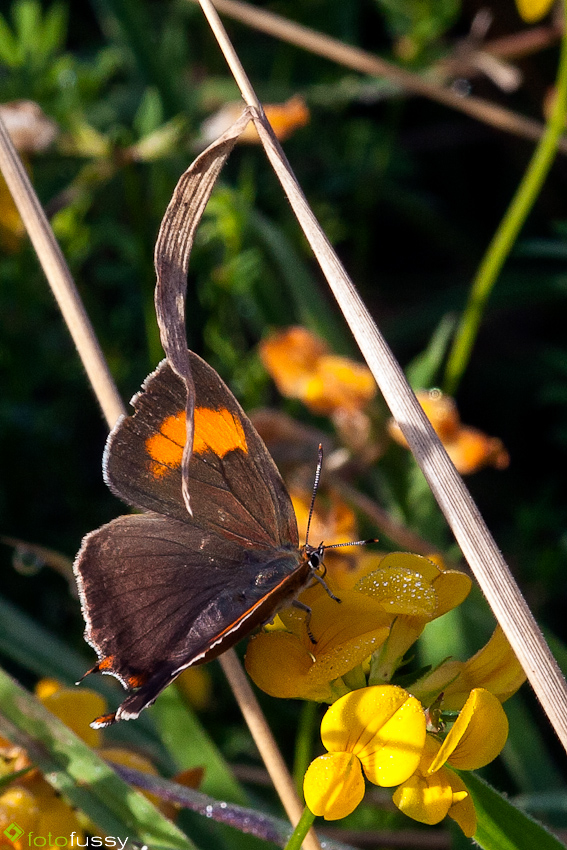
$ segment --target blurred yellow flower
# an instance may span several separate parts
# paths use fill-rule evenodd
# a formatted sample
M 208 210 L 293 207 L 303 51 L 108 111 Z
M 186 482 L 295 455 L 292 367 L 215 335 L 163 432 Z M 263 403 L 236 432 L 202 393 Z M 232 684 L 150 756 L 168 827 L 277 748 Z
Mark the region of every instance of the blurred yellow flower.
M 364 792 L 363 773 L 372 783 L 385 787 L 395 786 L 411 776 L 419 764 L 426 737 L 425 717 L 421 704 L 401 687 L 386 685 L 359 689 L 340 698 L 326 712 L 321 725 L 321 739 L 328 753 L 316 759 L 309 767 L 304 779 L 305 802 L 312 812 L 329 820 L 341 818 L 353 811 L 362 799 Z
M 95 748 L 101 745 L 102 739 L 100 730 L 91 729 L 90 724 L 93 716 L 98 716 L 107 712 L 107 702 L 99 693 L 87 688 L 77 688 L 65 687 L 53 679 L 43 679 L 36 686 L 36 694 L 45 707 L 54 714 L 74 732 L 89 746 Z
M 537 21 L 544 17 L 552 8 L 554 0 L 516 0 L 516 5 L 519 13 L 523 20 L 528 23 L 532 23 Z
M 331 490 L 328 494 L 328 502 L 323 507 L 322 500 L 319 496 L 311 519 L 310 537 L 313 542 L 331 541 L 335 544 L 358 540 L 357 518 L 351 508 Z M 325 559 L 328 581 L 334 592 L 344 589 L 351 589 L 358 577 L 362 574 L 359 569 L 364 552 L 360 547 L 343 547 L 325 552 Z M 298 526 L 299 539 L 305 541 L 311 501 L 311 494 L 291 488 L 290 494 Z
M 0 835 L 14 822 L 24 831 L 24 835 L 7 846 L 20 850 L 28 846 L 28 832 L 44 836 L 67 836 L 67 846 L 77 846 L 77 842 L 84 843 L 84 833 L 76 813 L 62 797 L 58 796 L 37 770 L 32 773 L 20 778 L 17 782 L 6 789 L 0 796 Z M 50 850 L 50 844 L 44 846 Z M 75 836 L 71 838 L 73 831 Z
M 189 667 L 180 675 L 176 681 L 176 686 L 190 705 L 197 711 L 204 711 L 211 706 L 212 700 L 212 684 L 210 672 L 205 666 L 197 665 L 199 666 Z

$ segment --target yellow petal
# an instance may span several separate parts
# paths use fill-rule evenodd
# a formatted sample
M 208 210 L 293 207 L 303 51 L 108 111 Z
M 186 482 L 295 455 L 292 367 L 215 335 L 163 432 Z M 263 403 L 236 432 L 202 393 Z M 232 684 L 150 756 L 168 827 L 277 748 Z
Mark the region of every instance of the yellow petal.
M 411 692 L 426 707 L 430 706 L 442 692 L 445 696 L 446 691 L 451 685 L 459 677 L 464 666 L 463 662 L 450 660 L 444 662 L 414 682 L 411 686 Z M 442 708 L 446 707 L 444 700 Z
M 197 665 L 186 669 L 176 680 L 176 685 L 178 689 L 193 708 L 199 711 L 203 711 L 210 707 L 212 703 L 212 684 L 211 675 L 207 666 L 203 665 Z
M 453 793 L 453 803 L 448 813 L 451 818 L 456 821 L 462 830 L 466 837 L 472 838 L 475 833 L 477 826 L 477 818 L 476 813 L 472 799 L 465 784 L 461 778 L 451 770 L 446 770 L 447 774 Z
M 54 836 L 66 836 L 68 840 L 68 846 L 73 846 L 71 839 L 71 834 L 75 831 L 75 842 L 77 839 L 77 835 L 83 838 L 83 832 L 77 814 L 63 798 L 59 797 L 54 797 L 49 803 L 49 807 L 40 813 L 36 826 L 36 831 L 38 836 L 47 836 L 51 833 Z
M 396 785 L 408 778 L 418 766 L 425 742 L 425 717 L 420 703 L 403 689 L 397 686 L 386 685 L 365 688 L 346 694 L 334 703 L 324 716 L 321 727 L 322 742 L 329 751 L 352 752 L 360 758 L 366 775 L 374 784 L 385 786 Z
M 406 653 L 418 638 L 429 621 L 423 617 L 398 616 L 392 624 L 389 635 L 378 656 L 373 659 L 371 676 L 374 681 L 382 680 L 389 681 Z
M 39 809 L 34 795 L 28 790 L 17 785 L 13 785 L 3 792 L 0 796 L 0 835 L 2 835 L 12 822 L 16 821 L 25 832 L 34 829 L 39 813 Z M 4 849 L 2 843 L 0 846 Z
M 272 334 L 260 343 L 259 350 L 260 356 L 264 366 L 270 374 L 282 395 L 289 397 L 302 397 L 305 392 L 306 383 L 312 375 L 316 373 L 319 358 L 327 352 L 327 347 L 325 343 L 306 329 L 299 326 L 294 326 Z
M 345 752 L 332 752 L 320 756 L 311 763 L 304 777 L 304 793 L 306 804 L 313 814 L 324 817 L 327 821 L 345 817 L 353 811 L 363 799 L 365 787 L 360 761 L 355 755 Z
M 290 608 L 281 612 L 281 619 L 293 634 L 273 631 L 256 636 L 249 643 L 246 658 L 246 667 L 252 679 L 261 689 L 274 696 L 332 702 L 345 690 L 329 685 L 356 667 L 381 646 L 388 636 L 391 619 L 383 610 L 380 604 L 353 591 L 341 592 L 341 602 L 337 603 L 325 592 L 312 602 L 310 628 L 317 643 L 312 643 L 305 626 L 306 613 Z
M 432 586 L 435 592 L 436 600 L 435 610 L 432 616 L 438 617 L 460 604 L 466 598 L 472 586 L 472 581 L 466 574 L 456 570 L 446 570 L 430 559 L 416 554 L 396 552 L 385 556 L 380 563 L 380 569 L 389 570 L 407 570 L 420 575 Z M 423 615 L 427 612 L 409 610 L 399 611 L 404 614 Z
M 484 688 L 492 693 L 502 702 L 512 696 L 525 681 L 526 676 L 501 628 L 498 625 L 488 643 L 465 663 L 458 679 L 448 686 L 444 694 L 443 707 L 450 710 L 459 710 L 465 703 L 472 688 L 479 687 Z
M 473 770 L 484 766 L 494 759 L 501 751 L 506 741 L 508 733 L 508 720 L 499 700 L 488 691 L 480 688 L 473 690 L 454 724 L 440 748 L 437 756 L 430 765 L 429 772 L 432 773 L 447 761 L 456 768 L 467 770 Z
M 322 506 L 317 504 L 311 517 L 310 534 L 312 540 L 331 542 L 335 543 L 355 540 L 359 538 L 356 517 L 352 509 L 333 492 L 328 494 L 329 500 L 328 505 Z M 297 521 L 299 538 L 305 540 L 311 505 L 311 491 L 307 492 L 291 489 L 290 494 Z M 329 552 L 325 555 L 325 561 L 333 553 Z
M 518 11 L 523 20 L 528 23 L 533 23 L 546 15 L 550 10 L 553 4 L 554 0 L 516 0 Z
M 402 552 L 394 552 L 388 554 L 380 561 L 380 569 L 407 569 L 419 573 L 431 583 L 437 577 L 441 570 L 437 565 L 427 558 L 417 554 Z
M 509 465 L 510 457 L 502 441 L 498 438 L 489 436 L 474 428 L 463 426 L 459 429 L 456 438 L 450 441 L 444 441 L 444 446 L 456 469 L 463 475 L 471 474 L 488 465 L 493 466 L 498 469 L 505 469 Z
M 284 141 L 294 132 L 296 128 L 300 128 L 309 122 L 310 116 L 309 110 L 303 98 L 299 95 L 295 95 L 283 104 L 265 104 L 264 109 L 265 113 L 277 137 L 280 141 Z
M 433 581 L 433 585 L 437 598 L 437 606 L 436 617 L 439 617 L 461 604 L 468 595 L 472 586 L 472 581 L 470 577 L 464 573 L 456 570 L 441 571 L 439 576 Z
M 40 697 L 41 701 L 46 708 L 54 714 L 87 744 L 92 747 L 99 747 L 102 739 L 100 730 L 91 729 L 89 725 L 93 718 L 105 713 L 107 709 L 106 700 L 99 694 L 87 688 L 76 689 L 65 687 L 58 689 L 49 693 L 49 689 L 45 689 L 46 696 Z
M 447 777 L 447 771 L 441 770 L 431 776 L 425 777 L 419 774 L 414 774 L 397 788 L 393 795 L 393 802 L 403 813 L 415 820 L 430 825 L 439 823 L 449 812 L 453 800 L 452 789 Z
M 269 695 L 281 698 L 302 698 L 320 701 L 332 701 L 333 695 L 330 687 L 324 687 L 321 692 L 310 688 L 312 684 L 308 676 L 314 662 L 312 657 L 296 636 L 288 632 L 274 631 L 267 633 L 261 633 L 252 638 L 248 644 L 245 661 L 246 670 L 256 685 Z
M 64 688 L 65 686 L 57 680 L 53 678 L 43 678 L 36 683 L 34 690 L 38 699 L 43 700 L 54 693 Z
M 368 367 L 348 358 L 334 355 L 325 355 L 319 359 L 318 368 L 318 376 L 324 391 L 318 398 L 305 399 L 305 403 L 317 412 L 330 412 L 341 407 L 348 410 L 361 410 L 375 396 L 377 389 L 376 383 Z
M 443 395 L 439 390 L 421 390 L 416 393 L 416 397 L 442 442 L 453 437 L 458 431 L 460 424 L 460 419 L 455 401 L 451 397 Z M 407 442 L 395 420 L 390 420 L 388 430 L 391 437 L 402 446 L 407 447 Z
M 382 603 L 386 611 L 394 615 L 400 614 L 414 616 L 420 616 L 432 619 L 438 606 L 435 592 L 431 584 L 419 573 L 403 567 L 392 567 L 385 569 L 380 569 L 360 579 L 355 586 L 355 590 L 371 597 Z

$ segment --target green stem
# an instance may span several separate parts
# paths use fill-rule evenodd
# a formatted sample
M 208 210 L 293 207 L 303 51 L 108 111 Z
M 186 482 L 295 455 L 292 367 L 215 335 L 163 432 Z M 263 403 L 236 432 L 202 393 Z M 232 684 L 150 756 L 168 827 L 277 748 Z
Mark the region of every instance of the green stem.
M 544 131 L 516 193 L 490 244 L 474 279 L 466 306 L 460 321 L 446 367 L 443 388 L 446 393 L 454 396 L 469 361 L 486 304 L 503 265 L 511 251 L 521 229 L 536 200 L 553 162 L 564 130 L 567 113 L 567 26 L 562 40 L 559 66 L 557 76 L 555 101 Z
M 294 782 L 300 796 L 303 792 L 303 778 L 311 760 L 315 727 L 317 722 L 319 704 L 311 701 L 305 701 L 302 707 L 299 721 L 295 747 L 295 753 L 293 769 Z
M 315 815 L 306 807 L 293 833 L 285 846 L 284 850 L 301 850 L 302 845 L 305 838 L 315 819 Z

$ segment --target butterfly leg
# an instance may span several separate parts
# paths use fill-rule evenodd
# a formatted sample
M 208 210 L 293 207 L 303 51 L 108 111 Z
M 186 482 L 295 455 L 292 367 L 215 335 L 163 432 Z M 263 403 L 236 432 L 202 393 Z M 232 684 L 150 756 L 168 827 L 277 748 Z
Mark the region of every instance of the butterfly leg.
M 310 639 L 311 643 L 316 644 L 317 642 L 310 628 L 310 624 L 312 612 L 311 608 L 298 600 L 294 600 L 292 603 L 292 606 L 306 613 L 305 624 L 307 633 Z

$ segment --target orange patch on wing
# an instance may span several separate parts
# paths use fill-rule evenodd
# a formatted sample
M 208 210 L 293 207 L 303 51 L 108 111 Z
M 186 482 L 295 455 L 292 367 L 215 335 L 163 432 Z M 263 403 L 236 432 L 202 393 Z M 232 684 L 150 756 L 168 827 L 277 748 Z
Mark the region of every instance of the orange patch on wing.
M 209 451 L 222 458 L 229 452 L 238 449 L 247 454 L 248 450 L 245 433 L 240 419 L 225 408 L 217 410 L 201 407 L 195 409 L 195 430 L 193 450 L 195 454 L 202 454 Z
M 159 432 L 146 439 L 146 449 L 152 460 L 150 471 L 155 478 L 160 478 L 173 468 L 177 468 L 181 465 L 183 450 L 186 440 L 186 415 L 184 410 L 168 417 L 161 423 Z
M 194 454 L 203 454 L 209 451 L 222 458 L 230 451 L 239 449 L 247 454 L 248 450 L 245 434 L 240 419 L 225 408 L 218 410 L 199 406 L 194 413 L 194 424 L 195 428 L 193 450 Z M 155 478 L 161 478 L 172 469 L 180 467 L 186 440 L 186 421 L 185 410 L 168 417 L 161 424 L 160 431 L 147 439 L 145 445 L 151 460 L 150 471 Z
M 132 689 L 140 687 L 146 682 L 148 677 L 142 674 L 134 675 L 129 676 L 126 680 L 128 687 Z

